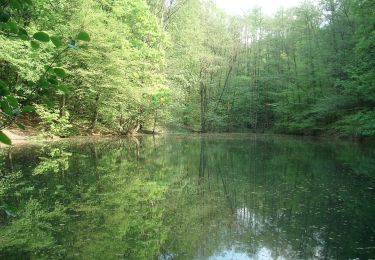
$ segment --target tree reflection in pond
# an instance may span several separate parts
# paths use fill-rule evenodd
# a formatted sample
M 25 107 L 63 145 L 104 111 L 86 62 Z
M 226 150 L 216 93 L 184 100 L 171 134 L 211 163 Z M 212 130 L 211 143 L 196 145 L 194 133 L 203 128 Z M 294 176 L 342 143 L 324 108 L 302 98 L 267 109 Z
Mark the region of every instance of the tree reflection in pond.
M 162 137 L 141 137 L 137 139 L 78 141 L 51 144 L 43 147 L 37 146 L 13 148 L 2 151 L 0 166 L 0 259 L 24 258 L 123 259 L 244 259 L 262 258 L 266 259 L 351 258 L 371 258 L 375 253 L 374 217 L 375 150 L 352 143 L 311 140 L 273 136 L 244 135 L 190 136 L 177 135 Z

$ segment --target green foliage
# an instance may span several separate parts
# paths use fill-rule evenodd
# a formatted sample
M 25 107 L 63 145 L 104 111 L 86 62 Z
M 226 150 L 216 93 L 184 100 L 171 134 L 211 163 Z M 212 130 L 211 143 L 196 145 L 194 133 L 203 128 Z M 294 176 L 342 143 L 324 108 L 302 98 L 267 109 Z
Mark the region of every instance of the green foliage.
M 0 102 L 0 108 L 3 112 L 0 118 L 0 129 L 4 128 L 10 125 L 15 121 L 15 117 L 21 116 L 21 112 L 32 112 L 28 107 L 31 102 L 40 103 L 52 103 L 62 88 L 60 84 L 66 73 L 61 67 L 63 54 L 66 54 L 68 48 L 77 49 L 81 46 L 73 41 L 65 44 L 62 37 L 55 35 L 51 36 L 45 31 L 51 31 L 51 28 L 46 27 L 41 24 L 38 15 L 52 17 L 50 11 L 46 11 L 45 7 L 50 4 L 42 1 L 7 1 L 1 4 L 0 14 L 0 40 L 1 44 L 0 55 L 0 62 L 3 65 L 0 73 L 1 82 L 0 89 L 1 94 L 0 99 L 6 99 Z M 86 32 L 80 31 L 76 37 L 83 41 L 89 40 L 89 36 Z M 56 50 L 50 47 L 60 48 L 65 45 L 67 47 L 62 50 Z M 26 46 L 23 41 L 29 41 L 31 49 Z M 33 31 L 36 32 L 30 37 L 28 32 Z M 59 34 L 63 31 L 68 34 L 68 30 L 59 30 Z M 36 26 L 42 30 L 36 31 Z M 53 66 L 52 73 L 51 75 L 51 67 Z M 52 44 L 48 44 L 51 40 Z
M 53 68 L 53 71 L 58 77 L 63 78 L 66 76 L 65 70 L 61 68 Z
M 91 40 L 89 34 L 85 32 L 81 31 L 83 32 L 78 33 L 78 34 L 75 39 L 78 40 L 89 42 Z
M 52 174 L 57 174 L 59 173 L 64 174 L 65 171 L 69 169 L 69 158 L 72 154 L 57 148 L 50 149 L 48 153 L 48 157 L 40 157 L 40 162 L 37 167 L 35 167 L 33 171 L 33 175 L 49 174 L 54 173 Z
M 346 135 L 357 136 L 375 136 L 375 111 L 364 111 L 360 111 L 354 114 L 349 115 L 344 117 L 341 120 L 337 122 L 335 128 L 337 131 Z
M 62 41 L 61 37 L 57 36 L 51 36 L 50 39 L 53 44 L 58 48 L 64 45 L 63 41 Z
M 1 129 L 9 126 L 28 109 L 22 109 L 32 103 L 58 108 L 61 114 L 68 111 L 75 126 L 75 133 L 105 132 L 131 134 L 150 128 L 201 131 L 279 131 L 302 134 L 319 134 L 325 132 L 349 135 L 345 122 L 355 122 L 351 118 L 371 110 L 375 103 L 374 92 L 374 16 L 371 1 L 326 0 L 315 3 L 307 1 L 294 8 L 280 10 L 272 16 L 266 16 L 258 7 L 246 12 L 240 17 L 229 17 L 211 1 L 177 0 L 169 4 L 161 0 L 120 0 L 116 1 L 96 0 L 20 1 L 5 1 L 0 10 L 0 89 Z M 364 134 L 371 130 L 358 131 Z
M 33 37 L 35 39 L 42 42 L 49 42 L 50 40 L 50 38 L 48 34 L 44 32 L 38 32 L 34 34 Z
M 230 19 L 213 5 L 208 3 L 199 6 L 198 10 L 206 9 L 204 22 L 198 19 L 199 11 L 194 10 L 191 3 L 176 14 L 176 20 L 172 20 L 169 30 L 176 45 L 171 51 L 175 55 L 169 58 L 170 84 L 182 87 L 175 93 L 180 103 L 174 107 L 185 106 L 177 116 L 190 128 L 199 124 L 202 131 L 241 131 L 245 129 L 256 131 L 270 130 L 302 134 L 319 134 L 324 132 L 348 135 L 372 135 L 372 129 L 359 122 L 366 118 L 371 121 L 372 114 L 365 112 L 367 116 L 363 116 L 363 111 L 371 111 L 374 104 L 374 36 L 373 32 L 374 18 L 371 1 L 332 1 L 327 0 L 319 3 L 305 2 L 294 8 L 288 9 L 280 9 L 274 16 L 266 16 L 257 7 L 241 16 Z M 204 32 L 196 30 L 192 33 L 183 31 L 191 26 L 183 19 L 188 19 L 202 25 L 194 27 L 204 28 Z M 200 61 L 185 70 L 186 60 L 194 60 L 183 55 L 194 55 L 193 45 Z M 198 80 L 189 86 L 184 77 L 192 78 L 193 72 Z M 351 124 L 358 131 L 349 130 Z
M 50 109 L 45 107 L 41 105 L 35 105 L 36 114 L 40 117 L 41 121 L 40 124 L 42 128 L 43 133 L 49 136 L 50 135 L 56 135 L 62 137 L 68 136 L 72 126 L 70 123 L 69 118 L 70 117 L 69 112 L 65 111 L 64 115 L 60 115 L 60 111 L 57 109 Z
M 40 48 L 40 44 L 39 43 L 35 41 L 31 41 L 30 43 L 31 47 L 35 50 Z
M 0 142 L 8 145 L 11 145 L 12 142 L 11 141 L 1 130 L 0 133 Z

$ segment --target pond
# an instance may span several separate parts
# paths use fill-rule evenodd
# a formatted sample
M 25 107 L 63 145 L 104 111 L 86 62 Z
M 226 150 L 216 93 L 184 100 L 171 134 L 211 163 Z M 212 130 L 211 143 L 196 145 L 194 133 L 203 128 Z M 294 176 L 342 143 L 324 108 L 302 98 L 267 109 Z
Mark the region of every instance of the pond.
M 181 135 L 149 136 L 121 139 L 75 139 L 62 142 L 34 145 L 25 145 L 2 149 L 0 155 L 0 259 L 240 259 L 367 259 L 375 257 L 375 146 L 323 139 L 302 138 L 267 135 L 234 134 L 230 135 Z

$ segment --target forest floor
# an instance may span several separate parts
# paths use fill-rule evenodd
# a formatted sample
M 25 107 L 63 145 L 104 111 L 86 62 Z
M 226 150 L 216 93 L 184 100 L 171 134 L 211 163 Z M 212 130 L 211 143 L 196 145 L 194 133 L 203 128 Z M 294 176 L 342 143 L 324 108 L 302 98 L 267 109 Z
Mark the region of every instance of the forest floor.
M 13 145 L 27 143 L 35 139 L 46 141 L 49 140 L 60 140 L 61 138 L 57 136 L 45 137 L 42 136 L 40 131 L 34 128 L 27 127 L 27 130 L 22 130 L 18 128 L 7 128 L 2 130 L 2 132 L 8 136 L 11 140 Z
M 82 132 L 81 134 L 65 137 L 61 137 L 54 135 L 46 135 L 39 129 L 28 124 L 25 130 L 15 127 L 9 127 L 2 130 L 3 133 L 9 137 L 13 145 L 17 145 L 28 144 L 36 142 L 51 142 L 63 140 L 67 139 L 71 139 L 87 137 L 99 138 L 106 137 L 110 137 L 119 136 L 118 134 L 112 133 L 98 132 L 89 134 Z M 149 135 L 153 135 L 152 131 L 142 131 L 144 132 L 137 133 L 131 136 Z M 7 145 L 0 143 L 1 148 Z M 155 132 L 155 134 L 160 134 L 160 132 Z

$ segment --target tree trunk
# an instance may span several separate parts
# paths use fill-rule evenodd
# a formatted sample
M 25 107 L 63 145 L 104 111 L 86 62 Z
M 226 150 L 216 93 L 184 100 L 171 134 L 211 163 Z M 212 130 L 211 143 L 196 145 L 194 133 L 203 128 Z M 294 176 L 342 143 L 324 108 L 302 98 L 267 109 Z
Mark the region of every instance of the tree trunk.
M 99 104 L 100 94 L 99 92 L 96 94 L 94 106 L 94 111 L 91 123 L 91 127 L 90 130 L 92 134 L 94 130 L 95 129 L 98 118 L 98 110 Z

